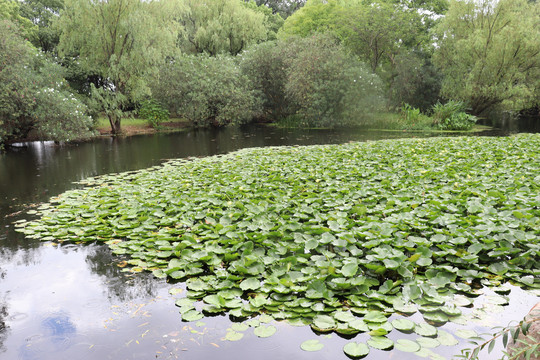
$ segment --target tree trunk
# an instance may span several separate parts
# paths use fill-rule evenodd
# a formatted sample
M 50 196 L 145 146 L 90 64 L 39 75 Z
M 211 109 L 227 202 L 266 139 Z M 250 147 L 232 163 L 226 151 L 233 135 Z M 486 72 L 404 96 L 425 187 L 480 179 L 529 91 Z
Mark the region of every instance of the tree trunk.
M 108 116 L 111 127 L 111 132 L 113 135 L 117 135 L 121 133 L 121 119 L 120 117 L 116 117 L 112 115 L 110 115 Z

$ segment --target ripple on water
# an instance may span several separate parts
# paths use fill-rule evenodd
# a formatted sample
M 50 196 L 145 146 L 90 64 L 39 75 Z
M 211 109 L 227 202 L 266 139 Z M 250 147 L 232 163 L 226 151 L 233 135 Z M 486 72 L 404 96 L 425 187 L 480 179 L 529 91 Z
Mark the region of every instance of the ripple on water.
M 28 318 L 28 314 L 24 313 L 16 313 L 12 315 L 9 318 L 10 321 L 20 321 L 25 319 Z

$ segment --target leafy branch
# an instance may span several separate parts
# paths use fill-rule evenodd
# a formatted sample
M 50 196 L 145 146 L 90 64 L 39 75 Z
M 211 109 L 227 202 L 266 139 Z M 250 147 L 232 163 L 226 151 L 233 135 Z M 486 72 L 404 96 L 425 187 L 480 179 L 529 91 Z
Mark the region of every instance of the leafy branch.
M 470 360 L 474 360 L 479 359 L 478 355 L 487 345 L 489 354 L 492 351 L 498 338 L 502 338 L 503 347 L 506 348 L 510 337 L 515 345 L 523 343 L 523 347 L 517 347 L 511 348 L 509 352 L 503 351 L 503 359 L 512 360 L 522 359 L 523 355 L 525 360 L 529 360 L 533 354 L 536 356 L 540 355 L 540 341 L 536 338 L 528 334 L 530 328 L 533 323 L 540 321 L 540 317 L 530 315 L 515 325 L 510 325 L 500 328 L 500 330 L 492 335 L 492 337 L 480 344 L 474 340 L 485 340 L 480 337 L 472 338 L 470 342 L 477 347 L 462 349 L 461 354 L 455 357 Z M 519 338 L 521 333 L 528 341 Z M 536 310 L 532 313 L 540 313 L 540 310 Z

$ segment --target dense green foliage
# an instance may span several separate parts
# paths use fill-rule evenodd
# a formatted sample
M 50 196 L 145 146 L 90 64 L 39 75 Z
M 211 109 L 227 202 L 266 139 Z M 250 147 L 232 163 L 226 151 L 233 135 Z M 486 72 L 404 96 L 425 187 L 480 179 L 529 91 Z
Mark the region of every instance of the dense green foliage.
M 169 120 L 169 111 L 163 108 L 163 106 L 154 99 L 148 99 L 141 102 L 138 111 L 139 118 L 140 117 L 147 120 L 150 125 L 154 128 L 159 128 L 161 123 Z
M 104 112 L 109 119 L 113 133 L 120 133 L 122 114 L 129 104 L 149 94 L 148 79 L 157 72 L 158 66 L 166 56 L 174 53 L 174 47 L 178 34 L 175 18 L 180 6 L 172 1 L 160 1 L 142 2 L 135 0 L 114 0 L 99 2 L 90 2 L 86 0 L 68 0 L 58 22 L 58 26 L 62 33 L 60 39 L 59 50 L 62 55 L 77 54 L 81 67 L 88 72 L 101 76 L 103 86 L 92 93 L 97 95 L 94 100 L 100 110 Z
M 438 103 L 433 107 L 433 120 L 436 127 L 443 130 L 469 130 L 473 127 L 477 120 L 476 117 L 465 112 L 465 103 L 458 101 L 450 101 L 444 104 Z
M 316 35 L 304 38 L 290 38 L 286 41 L 263 44 L 242 54 L 241 61 L 242 71 L 253 80 L 253 84 L 263 100 L 263 117 L 275 120 L 283 120 L 289 117 L 296 126 L 332 127 L 341 125 L 356 125 L 365 123 L 383 104 L 382 93 L 382 85 L 378 77 L 370 72 L 362 63 L 345 53 L 344 49 L 331 38 L 324 35 Z
M 322 36 L 315 36 L 295 41 L 287 44 L 293 48 L 287 52 L 292 55 L 284 60 L 287 65 L 287 82 L 285 86 L 285 92 L 293 106 L 296 108 L 295 115 L 304 126 L 317 126 L 356 125 L 365 123 L 373 113 L 380 109 L 382 102 L 382 85 L 377 75 L 372 73 L 361 63 L 345 53 L 332 39 Z
M 63 69 L 58 65 L 53 63 L 28 43 L 22 40 L 14 23 L 0 19 L 0 143 L 14 139 L 26 137 L 32 131 L 34 136 L 42 139 L 59 140 L 70 140 L 84 138 L 94 135 L 91 130 L 92 120 L 86 115 L 86 107 L 70 93 L 63 77 Z
M 540 61 L 540 3 L 521 0 L 502 0 L 495 3 L 488 1 L 452 1 L 448 12 L 437 28 L 440 45 L 435 53 L 434 59 L 445 75 L 442 90 L 446 98 L 467 102 L 474 114 L 480 114 L 498 105 L 506 105 L 512 108 L 521 108 L 534 94 L 538 81 L 532 79 L 539 75 Z
M 64 69 L 61 76 L 67 79 L 71 88 L 88 107 L 93 117 L 107 116 L 113 133 L 121 133 L 121 119 L 139 108 L 141 100 L 154 98 L 177 116 L 192 119 L 193 126 L 220 126 L 258 120 L 289 126 L 321 127 L 366 124 L 379 128 L 424 129 L 428 121 L 410 122 L 407 117 L 396 122 L 397 117 L 382 118 L 375 113 L 380 109 L 399 115 L 404 103 L 427 115 L 438 102 L 461 101 L 473 115 L 501 110 L 520 110 L 537 106 L 540 92 L 540 3 L 523 0 L 504 0 L 493 4 L 488 1 L 402 0 L 307 0 L 250 0 L 164 0 L 144 2 L 137 0 L 111 0 L 95 2 L 88 0 L 0 0 L 0 18 L 13 22 L 22 36 L 46 53 Z M 474 123 L 472 116 L 462 113 L 449 120 L 434 120 L 435 128 L 465 129 Z M 183 69 L 188 55 L 198 55 L 208 68 Z M 187 88 L 203 90 L 208 94 L 188 94 Z M 212 78 L 209 68 L 225 77 L 221 80 Z M 23 137 L 27 131 L 12 132 L 13 137 Z M 227 80 L 234 73 L 241 77 L 236 80 Z M 208 81 L 195 86 L 195 81 Z M 174 77 L 163 76 L 167 71 Z M 194 110 L 196 103 L 203 108 Z
M 37 213 L 38 219 L 28 222 L 21 220 L 17 226 L 30 237 L 55 241 L 104 241 L 118 254 L 128 254 L 134 271 L 151 270 L 157 276 L 186 281 L 188 292 L 177 302 L 185 322 L 203 317 L 193 303 L 203 300 L 202 311 L 207 314 L 226 312 L 242 319 L 262 313 L 294 323 L 309 324 L 316 330 L 352 335 L 370 331 L 368 345 L 382 350 L 395 344 L 383 335 L 396 329 L 430 337 L 437 335 L 441 344 L 457 344 L 455 338 L 442 329 L 398 317 L 390 321 L 390 314 L 420 312 L 426 321 L 439 324 L 449 321 L 464 325 L 509 300 L 502 296 L 484 296 L 483 306 L 470 313 L 460 306 L 471 305 L 480 285 L 499 286 L 510 280 L 525 287 L 540 288 L 537 265 L 540 258 L 540 215 L 538 210 L 540 135 L 524 135 L 504 138 L 469 137 L 396 140 L 323 146 L 246 149 L 229 154 L 193 160 L 173 160 L 161 166 L 135 172 L 108 175 L 86 180 L 84 188 L 66 192 L 30 213 Z M 416 349 L 421 345 L 397 340 L 395 347 Z M 272 333 L 272 329 L 260 329 L 261 336 Z M 504 294 L 510 290 L 502 286 L 494 289 Z M 305 343 L 306 351 L 321 345 Z M 361 351 L 350 345 L 347 351 Z
M 224 53 L 236 55 L 251 44 L 267 40 L 271 26 L 268 22 L 271 15 L 254 9 L 240 0 L 210 0 L 203 2 L 196 0 L 185 0 L 187 8 L 180 18 L 180 22 L 185 30 L 185 36 L 182 40 L 181 48 L 186 52 L 205 53 L 213 55 Z
M 240 73 L 240 69 L 232 57 L 225 55 L 210 57 L 203 54 L 196 56 L 184 56 L 162 66 L 159 81 L 154 83 L 152 89 L 155 98 L 162 104 L 175 116 L 186 118 L 196 127 L 221 126 L 233 123 L 238 124 L 251 120 L 260 110 L 259 102 L 255 97 L 248 78 Z

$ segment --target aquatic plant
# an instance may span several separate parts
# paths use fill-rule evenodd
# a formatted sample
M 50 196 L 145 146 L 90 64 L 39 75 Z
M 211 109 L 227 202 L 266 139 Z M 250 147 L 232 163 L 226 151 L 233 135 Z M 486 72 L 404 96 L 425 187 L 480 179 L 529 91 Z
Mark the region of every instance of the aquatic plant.
M 175 301 L 184 321 L 195 321 L 207 314 L 228 313 L 233 319 L 250 319 L 247 324 L 257 329 L 264 318 L 287 321 L 293 325 L 309 325 L 317 332 L 335 332 L 348 336 L 367 331 L 371 337 L 367 344 L 373 348 L 427 353 L 431 346 L 458 344 L 453 335 L 434 326 L 451 321 L 462 325 L 488 311 L 465 313 L 462 307 L 471 305 L 483 286 L 491 286 L 499 295 L 486 296 L 486 303 L 495 308 L 509 303 L 507 281 L 528 289 L 540 289 L 538 268 L 540 249 L 540 135 L 522 135 L 503 138 L 465 137 L 398 140 L 302 147 L 278 147 L 246 149 L 219 156 L 173 160 L 145 170 L 101 176 L 84 180 L 82 188 L 68 191 L 29 212 L 38 218 L 16 224 L 28 237 L 49 241 L 104 242 L 116 253 L 130 256 L 131 271 L 151 270 L 158 277 L 186 283 L 186 296 Z M 385 336 L 395 329 L 404 333 L 414 332 L 422 337 L 416 340 L 401 339 L 395 342 Z M 353 341 L 343 349 L 351 357 L 364 355 L 367 347 Z M 419 311 L 426 322 L 416 323 L 399 315 L 410 315 Z M 316 341 L 302 343 L 303 350 L 312 351 L 322 346 Z M 274 331 L 271 327 L 255 330 L 258 337 L 270 336 Z M 226 337 L 238 341 L 243 333 L 232 328 Z

